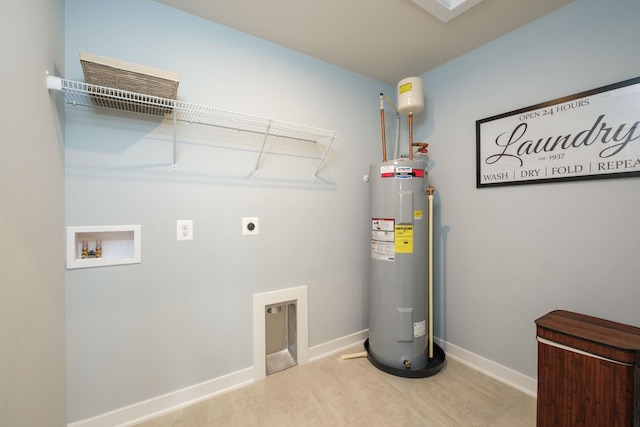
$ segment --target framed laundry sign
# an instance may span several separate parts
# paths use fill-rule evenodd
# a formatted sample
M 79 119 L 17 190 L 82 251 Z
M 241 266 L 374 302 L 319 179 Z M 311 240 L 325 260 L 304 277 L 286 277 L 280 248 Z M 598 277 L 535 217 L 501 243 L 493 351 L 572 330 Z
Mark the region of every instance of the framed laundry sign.
M 483 187 L 576 180 L 640 176 L 640 77 L 476 121 L 477 154 L 477 188 Z

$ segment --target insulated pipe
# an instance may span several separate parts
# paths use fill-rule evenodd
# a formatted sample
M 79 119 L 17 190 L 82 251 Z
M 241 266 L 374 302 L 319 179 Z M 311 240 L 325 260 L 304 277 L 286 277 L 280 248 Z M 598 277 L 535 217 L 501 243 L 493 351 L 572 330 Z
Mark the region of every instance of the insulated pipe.
M 394 103 L 388 96 L 384 95 L 383 94 L 384 99 L 391 105 L 396 113 L 398 113 L 398 109 L 396 105 Z
M 387 162 L 386 143 L 385 127 L 384 110 L 384 94 L 380 92 L 380 114 L 381 126 L 382 146 L 382 150 L 383 162 Z
M 431 186 L 427 187 L 428 199 L 428 277 L 428 310 L 429 314 L 428 329 L 428 358 L 432 360 L 434 351 L 433 348 L 433 203 L 435 188 Z

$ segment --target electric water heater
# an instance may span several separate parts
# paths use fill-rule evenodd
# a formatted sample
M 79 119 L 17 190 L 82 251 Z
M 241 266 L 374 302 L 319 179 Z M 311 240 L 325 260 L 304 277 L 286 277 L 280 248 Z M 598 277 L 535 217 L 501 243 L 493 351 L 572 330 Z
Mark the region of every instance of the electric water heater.
M 427 186 L 427 164 L 423 155 L 414 160 L 414 148 L 419 147 L 418 155 L 426 154 L 428 143 L 413 143 L 413 114 L 424 110 L 424 97 L 421 78 L 410 77 L 400 81 L 398 85 L 398 107 L 394 107 L 397 113 L 409 114 L 409 157 L 387 161 L 385 129 L 384 94 L 380 93 L 380 113 L 383 163 L 370 165 L 368 179 L 370 186 L 370 220 L 371 242 L 369 301 L 369 337 L 365 342 L 366 356 L 372 364 L 383 371 L 399 376 L 416 378 L 434 375 L 443 368 L 445 360 L 444 351 L 433 342 L 433 197 L 435 189 Z
M 429 308 L 429 294 L 427 285 L 429 248 L 428 241 L 430 213 L 427 209 L 427 163 L 422 160 L 410 160 L 402 158 L 372 165 L 369 170 L 371 247 L 369 301 L 369 337 L 365 344 L 370 362 L 385 372 L 404 377 L 425 377 L 437 373 L 443 366 L 445 356 L 443 350 L 432 342 Z

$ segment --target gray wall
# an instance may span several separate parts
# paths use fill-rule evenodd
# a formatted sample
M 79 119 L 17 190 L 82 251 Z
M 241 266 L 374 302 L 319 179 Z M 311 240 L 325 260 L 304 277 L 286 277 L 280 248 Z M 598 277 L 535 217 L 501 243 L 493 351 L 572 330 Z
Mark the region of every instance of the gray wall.
M 66 2 L 66 78 L 84 80 L 77 54 L 83 51 L 172 71 L 180 75 L 179 100 L 339 131 L 319 178 L 312 178 L 316 163 L 298 157 L 266 156 L 256 178 L 249 176 L 257 157 L 241 141 L 221 148 L 205 129 L 202 134 L 183 128 L 192 143 L 178 143 L 178 170 L 171 171 L 170 130 L 144 117 L 67 108 L 66 157 L 66 225 L 142 224 L 142 264 L 67 271 L 67 295 L 70 421 L 82 419 L 253 366 L 252 294 L 307 284 L 309 288 L 309 345 L 314 346 L 367 329 L 368 187 L 363 180 L 369 164 L 380 159 L 378 93 L 393 92 L 394 88 L 244 34 L 149 1 L 126 1 L 70 0 Z M 180 219 L 194 220 L 194 241 L 176 241 L 176 223 Z M 241 217 L 256 216 L 261 220 L 259 236 L 241 237 Z M 286 147 L 290 152 L 307 154 L 308 146 Z
M 480 119 L 639 76 L 640 59 L 635 53 L 640 42 L 640 28 L 637 24 L 640 2 L 633 0 L 610 2 L 599 0 L 577 0 L 571 4 L 422 76 L 428 100 L 429 117 L 417 133 L 429 136 L 431 153 L 435 164 L 431 172 L 431 183 L 438 189 L 440 269 L 436 269 L 440 307 L 437 335 L 451 343 L 532 377 L 536 377 L 536 348 L 534 320 L 554 309 L 566 309 L 640 326 L 639 254 L 640 180 L 634 178 L 475 189 L 475 121 Z
M 64 70 L 63 0 L 29 0 L 17 2 L 5 2 L 0 19 L 0 50 L 3 60 L 0 88 L 3 98 L 0 108 L 0 125 L 2 129 L 0 148 L 3 165 L 0 171 L 0 291 L 0 426 L 66 426 L 64 292 L 64 158 L 61 133 L 61 110 L 56 109 L 55 99 L 46 90 L 45 71 Z

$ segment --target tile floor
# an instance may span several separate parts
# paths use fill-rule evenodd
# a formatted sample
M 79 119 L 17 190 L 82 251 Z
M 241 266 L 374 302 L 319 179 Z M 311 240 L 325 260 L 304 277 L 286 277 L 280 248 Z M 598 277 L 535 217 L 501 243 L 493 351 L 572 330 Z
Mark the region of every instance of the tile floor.
M 502 427 L 535 427 L 536 399 L 488 377 L 456 361 L 448 359 L 444 369 L 432 377 L 421 379 L 406 379 L 387 374 L 373 367 L 366 358 L 341 361 L 338 354 L 301 366 L 293 367 L 271 375 L 249 386 L 229 392 L 163 416 L 141 423 L 137 427 L 289 426 L 373 426 Z M 340 354 L 360 352 L 363 347 L 355 346 Z

